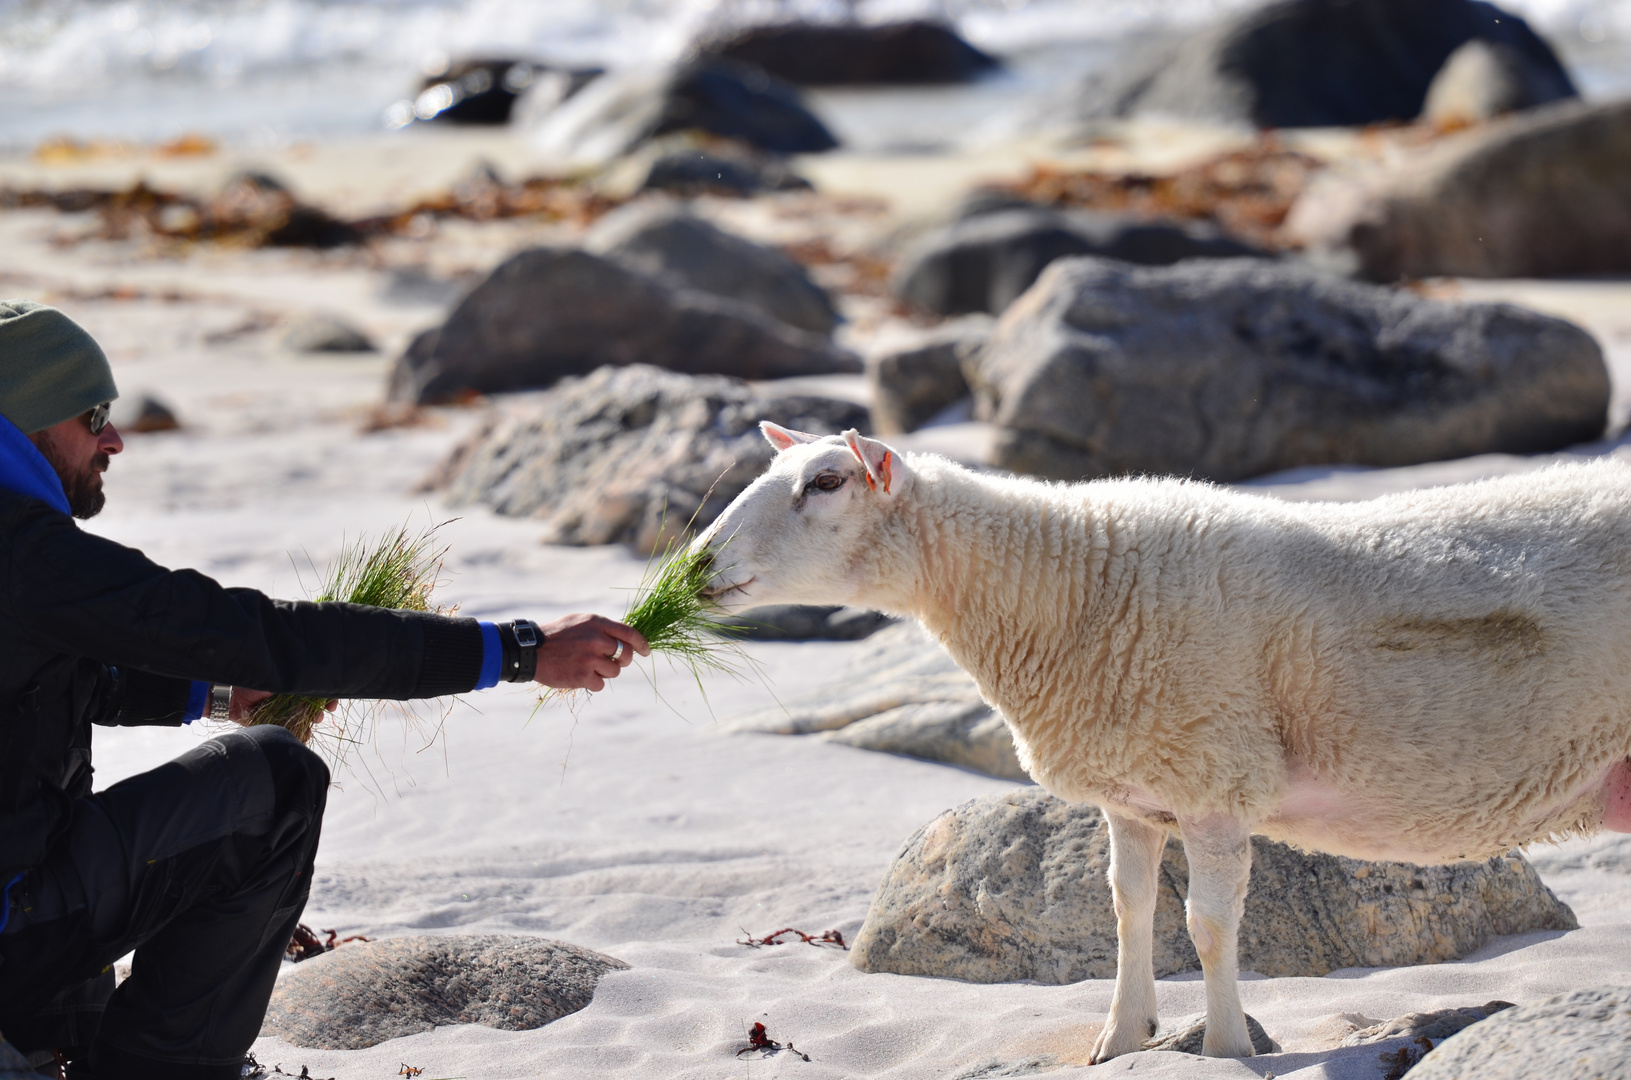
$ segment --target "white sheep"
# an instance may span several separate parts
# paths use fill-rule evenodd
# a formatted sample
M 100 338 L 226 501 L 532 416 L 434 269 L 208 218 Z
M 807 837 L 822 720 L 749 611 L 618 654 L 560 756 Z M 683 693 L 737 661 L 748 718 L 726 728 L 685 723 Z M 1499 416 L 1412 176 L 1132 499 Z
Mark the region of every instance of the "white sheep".
M 1236 939 L 1250 872 L 1250 834 L 1355 858 L 1434 863 L 1485 857 L 1533 841 L 1631 825 L 1631 467 L 1611 460 L 1349 504 L 1290 503 L 1176 479 L 1130 479 L 1063 485 L 977 474 L 936 456 L 902 455 L 854 432 L 823 438 L 762 425 L 778 456 L 699 540 L 717 567 L 713 592 L 730 607 L 772 603 L 855 604 L 921 620 L 1008 720 L 1022 763 L 1043 788 L 1064 799 L 1099 804 L 1108 820 L 1119 952 L 1115 992 L 1094 1062 L 1138 1049 L 1158 1022 L 1151 950 L 1158 867 L 1168 832 L 1181 836 L 1191 869 L 1186 921 L 1204 969 L 1207 1013 L 1204 1053 L 1217 1057 L 1252 1054 L 1238 994 Z

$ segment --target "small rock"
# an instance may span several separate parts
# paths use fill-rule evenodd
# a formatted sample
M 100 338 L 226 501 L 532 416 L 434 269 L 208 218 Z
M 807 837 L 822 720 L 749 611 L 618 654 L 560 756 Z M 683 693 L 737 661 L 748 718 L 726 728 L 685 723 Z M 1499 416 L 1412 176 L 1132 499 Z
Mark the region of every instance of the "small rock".
M 1520 18 L 1481 0 L 1440 0 L 1427 4 L 1396 0 L 1283 0 L 1266 5 L 1245 7 L 1220 22 L 1168 40 L 1129 49 L 1127 57 L 1083 87 L 1083 118 L 1165 114 L 1223 123 L 1249 123 L 1261 128 L 1352 126 L 1415 118 L 1421 111 L 1431 83 L 1453 52 L 1471 40 L 1481 40 L 1509 47 L 1571 97 L 1575 91 L 1564 68 L 1549 46 Z
M 108 420 L 122 433 L 152 433 L 178 430 L 181 426 L 179 419 L 172 409 L 156 397 L 146 394 L 138 394 L 115 399 Z
M 563 377 L 587 373 L 601 366 L 642 362 L 692 374 L 717 373 L 755 379 L 860 371 L 860 361 L 822 337 L 790 327 L 737 300 L 674 286 L 587 251 L 563 248 L 533 248 L 510 257 L 464 297 L 441 326 L 418 335 L 392 371 L 389 398 L 429 405 L 471 392 L 490 393 L 548 387 Z
M 1000 68 L 999 61 L 964 41 L 953 28 L 937 21 L 916 20 L 883 24 L 787 22 L 754 26 L 699 46 L 701 54 L 751 65 L 796 85 L 817 86 L 883 84 L 943 84 L 969 81 Z
M 1526 111 L 1448 137 L 1419 153 L 1373 171 L 1319 176 L 1293 206 L 1284 227 L 1288 235 L 1315 252 L 1337 257 L 1361 277 L 1383 282 L 1432 276 L 1519 277 L 1625 272 L 1631 269 L 1631 99 L 1597 105 L 1568 102 Z
M 1172 1033 L 1150 1039 L 1143 1044 L 1142 1049 L 1146 1051 L 1165 1051 L 1200 1056 L 1203 1050 L 1206 1022 L 1203 1017 Z M 1245 1014 L 1245 1019 L 1249 1038 L 1255 1054 L 1260 1055 L 1281 1052 L 1281 1046 L 1270 1038 L 1259 1022 L 1249 1014 Z
M 1057 984 L 1114 976 L 1117 952 L 1116 920 L 1108 882 L 1108 832 L 1098 808 L 1060 801 L 1035 788 L 970 801 L 937 817 L 910 838 L 883 879 L 850 955 L 858 969 L 991 983 L 1027 979 Z M 1254 836 L 1251 880 L 1239 937 L 1240 967 L 1272 977 L 1320 976 L 1337 969 L 1434 963 L 1466 956 L 1490 936 L 1577 928 L 1576 919 L 1520 855 L 1430 868 L 1306 853 Z M 1155 916 L 1154 969 L 1157 977 L 1200 968 L 1183 920 L 1189 868 L 1176 838 L 1165 847 Z
M 603 76 L 545 116 L 534 130 L 534 144 L 543 154 L 569 162 L 602 163 L 621 157 L 649 139 L 669 132 L 698 131 L 738 141 L 774 154 L 817 153 L 839 145 L 829 130 L 804 104 L 795 88 L 756 69 L 723 60 L 701 59 L 669 68 L 632 69 Z
M 740 301 L 789 326 L 822 335 L 831 334 L 839 317 L 828 295 L 811 280 L 802 266 L 782 253 L 726 231 L 674 205 L 658 202 L 633 204 L 605 217 L 585 239 L 585 248 L 646 275 L 664 280 L 677 287 Z
M 773 453 L 756 426 L 764 418 L 801 430 L 831 435 L 851 427 L 868 430 L 865 408 L 849 402 L 805 396 L 787 396 L 719 376 L 686 376 L 642 365 L 603 368 L 586 377 L 565 381 L 538 402 L 496 415 L 456 449 L 428 485 L 446 490 L 450 503 L 483 503 L 501 514 L 542 518 L 545 542 L 586 545 L 623 543 L 645 553 L 659 550 L 691 521 L 700 531 L 767 467 Z
M 448 1024 L 477 1024 L 508 1031 L 532 1030 L 588 1006 L 599 980 L 607 971 L 628 969 L 623 961 L 573 945 L 536 937 L 483 935 L 479 936 L 407 937 L 349 944 L 300 964 L 279 978 L 265 1017 L 263 1034 L 279 1036 L 296 1047 L 353 1051 Z
M 734 615 L 716 620 L 722 627 L 730 628 L 732 638 L 759 641 L 853 640 L 864 639 L 894 620 L 879 612 L 841 606 L 799 605 L 772 605 L 749 609 Z
M 1429 87 L 1422 116 L 1439 128 L 1453 128 L 1482 122 L 1503 114 L 1577 96 L 1572 85 L 1551 65 L 1537 65 L 1531 57 L 1507 44 L 1473 39 L 1452 53 Z
M 783 734 L 818 734 L 827 741 L 953 765 L 1005 779 L 1029 780 L 1017 759 L 1011 735 L 1002 716 L 982 700 L 973 681 L 915 622 L 887 626 L 871 636 L 867 650 L 848 664 L 840 681 L 783 700 L 782 705 L 730 719 L 730 729 Z
M 810 182 L 792 171 L 781 159 L 768 156 L 686 148 L 668 150 L 641 162 L 631 180 L 631 191 L 664 191 L 689 196 L 704 194 L 726 194 L 744 197 L 765 192 L 803 191 L 813 190 Z
M 284 334 L 283 343 L 285 348 L 299 353 L 354 353 L 375 351 L 375 345 L 366 334 L 338 316 L 323 314 L 309 314 L 295 319 Z
M 865 369 L 871 396 L 874 428 L 880 435 L 915 431 L 959 401 L 971 394 L 963 367 L 972 362 L 989 337 L 992 324 L 987 317 L 974 316 L 949 322 L 921 336 L 918 340 L 868 356 Z
M 1512 1007 L 1470 1027 L 1436 1047 L 1410 1071 L 1411 1080 L 1527 1080 L 1543 1076 L 1549 1080 L 1585 1080 L 1631 1076 L 1631 987 L 1608 986 L 1571 991 L 1537 1003 Z
M 1427 1038 L 1436 1043 L 1500 1011 L 1513 1007 L 1513 1003 L 1496 1000 L 1480 1006 L 1445 1009 L 1424 1013 L 1410 1013 L 1396 1019 L 1357 1030 L 1343 1040 L 1342 1046 L 1360 1046 L 1396 1038 Z
M 1155 270 L 1086 257 L 1058 261 L 1003 315 L 970 375 L 983 414 L 998 424 L 991 465 L 1059 480 L 1126 474 L 1177 474 L 1227 482 L 1297 466 L 1339 464 L 1395 466 L 1483 453 L 1540 453 L 1600 437 L 1606 424 L 1609 382 L 1601 350 L 1588 334 L 1567 322 L 1504 304 L 1447 303 L 1396 290 L 1326 278 L 1301 265 L 1254 260 L 1197 260 Z
M 1113 215 L 1081 212 L 1069 215 L 1034 206 L 1027 209 L 984 209 L 922 237 L 904 256 L 892 282 L 892 289 L 902 300 L 934 313 L 1000 312 L 1031 286 L 1050 263 L 1065 256 L 1093 255 L 1146 265 L 1169 265 L 1183 259 L 1254 256 L 1263 254 L 1204 225 L 1139 220 Z

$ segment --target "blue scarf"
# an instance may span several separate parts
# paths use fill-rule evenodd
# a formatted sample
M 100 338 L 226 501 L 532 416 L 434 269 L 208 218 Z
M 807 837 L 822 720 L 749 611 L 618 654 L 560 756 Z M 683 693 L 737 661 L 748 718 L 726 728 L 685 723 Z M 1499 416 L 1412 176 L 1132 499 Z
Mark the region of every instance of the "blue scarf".
M 43 501 L 65 515 L 70 511 L 61 481 L 52 466 L 19 428 L 4 416 L 0 416 L 0 486 L 19 494 Z

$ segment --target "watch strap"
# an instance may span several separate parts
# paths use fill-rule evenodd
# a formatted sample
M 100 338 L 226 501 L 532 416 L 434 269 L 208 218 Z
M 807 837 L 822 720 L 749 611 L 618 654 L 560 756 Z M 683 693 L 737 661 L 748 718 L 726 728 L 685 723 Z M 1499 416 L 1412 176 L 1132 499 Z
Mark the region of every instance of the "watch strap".
M 230 710 L 232 686 L 225 684 L 212 684 L 210 689 L 208 714 L 211 719 L 224 721 L 230 719 Z
M 544 641 L 545 636 L 538 626 L 530 620 L 519 619 L 512 622 L 500 625 L 500 635 L 503 651 L 501 679 L 511 682 L 531 682 L 535 676 L 537 651 Z

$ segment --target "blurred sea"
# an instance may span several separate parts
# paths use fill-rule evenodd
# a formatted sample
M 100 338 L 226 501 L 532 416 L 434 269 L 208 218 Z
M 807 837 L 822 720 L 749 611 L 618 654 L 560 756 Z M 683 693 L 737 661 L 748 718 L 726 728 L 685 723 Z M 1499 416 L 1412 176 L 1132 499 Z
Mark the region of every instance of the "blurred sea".
M 433 70 L 449 56 L 488 54 L 613 68 L 665 60 L 680 54 L 698 34 L 725 25 L 796 15 L 878 21 L 925 14 L 949 20 L 972 42 L 1009 60 L 1007 72 L 970 88 L 818 93 L 814 103 L 848 145 L 865 149 L 936 147 L 1005 136 L 1041 103 L 1108 59 L 1129 36 L 1194 24 L 1258 0 L 0 0 L 0 149 L 18 150 L 53 136 L 154 142 L 194 131 L 234 144 L 274 146 L 313 137 L 338 137 L 382 130 L 386 108 L 415 92 L 420 71 Z M 1588 98 L 1631 94 L 1631 0 L 1504 0 L 1554 43 Z

